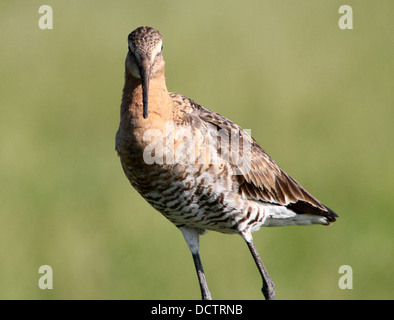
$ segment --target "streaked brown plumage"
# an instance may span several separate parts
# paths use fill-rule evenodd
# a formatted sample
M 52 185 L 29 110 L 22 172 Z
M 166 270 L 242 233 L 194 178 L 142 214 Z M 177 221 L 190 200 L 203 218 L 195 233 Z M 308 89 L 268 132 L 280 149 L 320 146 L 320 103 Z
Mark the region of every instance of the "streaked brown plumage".
M 265 226 L 322 224 L 327 225 L 335 221 L 336 214 L 321 203 L 281 169 L 276 164 L 264 151 L 255 140 L 237 125 L 217 113 L 207 110 L 190 99 L 175 93 L 168 93 L 164 76 L 164 62 L 161 51 L 162 45 L 162 37 L 158 31 L 149 27 L 139 27 L 129 35 L 129 50 L 125 64 L 125 82 L 122 99 L 120 124 L 116 137 L 116 147 L 124 172 L 133 186 L 150 204 L 178 227 L 182 232 L 192 253 L 200 283 L 203 299 L 211 299 L 199 256 L 198 236 L 206 230 L 240 234 L 246 241 L 263 278 L 263 293 L 268 300 L 274 298 L 274 287 L 254 247 L 251 232 Z M 238 145 L 233 145 L 233 141 L 238 141 Z

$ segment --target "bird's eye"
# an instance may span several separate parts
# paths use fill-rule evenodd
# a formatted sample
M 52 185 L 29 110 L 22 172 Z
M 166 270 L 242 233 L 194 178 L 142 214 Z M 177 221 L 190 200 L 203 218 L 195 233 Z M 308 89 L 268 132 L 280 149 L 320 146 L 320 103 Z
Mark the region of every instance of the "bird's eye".
M 161 52 L 163 49 L 163 43 L 161 46 Z

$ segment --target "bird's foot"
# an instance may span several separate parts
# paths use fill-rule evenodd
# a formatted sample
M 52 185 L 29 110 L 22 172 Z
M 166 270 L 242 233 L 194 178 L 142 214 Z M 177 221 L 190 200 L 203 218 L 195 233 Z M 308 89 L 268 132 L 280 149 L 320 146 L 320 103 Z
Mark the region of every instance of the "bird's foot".
M 266 300 L 274 300 L 275 298 L 275 286 L 272 280 L 270 279 L 266 279 L 266 281 L 264 281 L 262 289 L 262 292 Z

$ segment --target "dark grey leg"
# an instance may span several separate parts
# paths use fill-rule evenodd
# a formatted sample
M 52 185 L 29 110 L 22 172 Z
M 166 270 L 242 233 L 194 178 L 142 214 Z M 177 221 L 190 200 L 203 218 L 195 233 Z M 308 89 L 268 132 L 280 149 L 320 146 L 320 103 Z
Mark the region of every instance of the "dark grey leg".
M 252 240 L 246 240 L 245 238 L 246 243 L 247 243 L 251 253 L 262 277 L 263 283 L 262 292 L 266 300 L 274 300 L 275 298 L 275 287 L 273 282 L 269 276 L 267 271 L 264 266 L 262 261 L 256 249 Z
M 200 286 L 202 298 L 202 300 L 212 300 L 211 294 L 209 290 L 205 275 L 200 258 L 199 254 L 197 253 L 193 253 L 195 254 L 192 254 L 197 274 Z
M 205 300 L 212 300 L 211 294 L 209 290 L 205 275 L 199 254 L 199 235 L 201 230 L 193 228 L 182 227 L 178 229 L 180 229 L 185 239 L 192 254 L 197 274 L 201 291 L 202 299 Z

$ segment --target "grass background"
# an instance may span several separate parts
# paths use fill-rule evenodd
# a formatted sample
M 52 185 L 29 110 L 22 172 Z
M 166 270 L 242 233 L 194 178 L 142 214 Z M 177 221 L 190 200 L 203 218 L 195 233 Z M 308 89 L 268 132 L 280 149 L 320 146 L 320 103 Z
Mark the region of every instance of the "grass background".
M 40 30 L 38 25 L 40 1 L 1 1 L 0 6 L 0 218 L 0 299 L 200 299 L 200 294 L 191 256 L 180 232 L 147 204 L 128 183 L 114 150 L 114 137 L 117 129 L 128 33 L 140 25 L 149 25 L 159 29 L 164 38 L 167 86 L 170 91 L 181 93 L 222 114 L 248 129 L 280 166 L 341 217 L 333 226 L 266 228 L 254 234 L 255 243 L 275 283 L 278 299 L 394 299 L 393 192 L 394 45 L 393 38 L 394 5 L 392 1 L 334 1 L 330 0 L 266 1 L 203 0 L 197 1 L 164 0 L 160 1 L 45 1 L 53 7 L 54 30 Z M 248 249 L 240 237 L 210 233 L 201 239 L 202 259 L 213 296 L 217 299 L 261 299 L 261 280 Z M 354 30 L 340 30 L 338 8 L 345 3 L 353 7 Z M 53 267 L 54 290 L 40 290 L 38 268 L 46 263 Z M 353 267 L 353 290 L 340 290 L 338 269 L 342 264 Z

